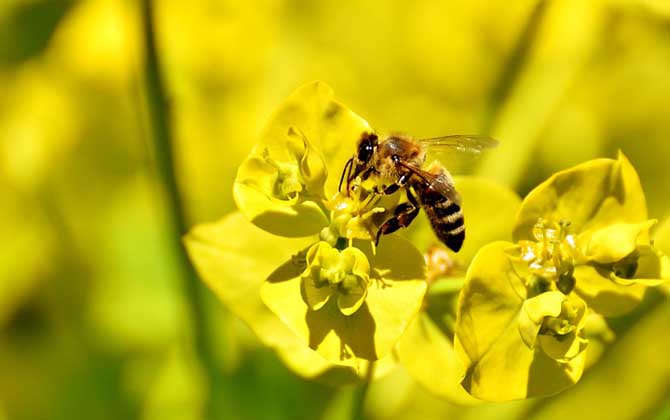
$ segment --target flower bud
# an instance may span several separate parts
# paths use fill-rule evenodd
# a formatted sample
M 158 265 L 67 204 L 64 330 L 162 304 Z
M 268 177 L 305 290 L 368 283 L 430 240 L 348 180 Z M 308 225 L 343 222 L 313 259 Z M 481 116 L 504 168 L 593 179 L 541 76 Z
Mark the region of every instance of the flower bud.
M 307 253 L 306 260 L 307 266 L 301 275 L 307 303 L 312 310 L 320 310 L 334 295 L 337 300 L 337 306 L 344 315 L 350 315 L 356 312 L 364 302 L 370 280 L 370 265 L 364 253 L 357 248 L 349 247 L 341 251 L 322 241 L 312 246 Z

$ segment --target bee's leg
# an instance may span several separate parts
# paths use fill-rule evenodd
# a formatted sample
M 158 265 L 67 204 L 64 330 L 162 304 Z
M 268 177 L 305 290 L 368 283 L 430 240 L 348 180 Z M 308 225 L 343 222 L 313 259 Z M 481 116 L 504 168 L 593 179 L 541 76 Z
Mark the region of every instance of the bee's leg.
M 361 181 L 365 181 L 370 175 L 372 173 L 376 170 L 371 166 L 362 171 L 363 168 L 356 168 L 352 174 L 350 169 L 347 179 L 347 196 L 350 189 L 351 180 L 352 181 L 358 176 L 360 175 Z M 353 168 L 353 163 L 352 166 Z
M 346 163 L 342 173 L 341 176 L 338 187 L 338 192 L 341 192 L 342 183 L 345 178 L 345 173 L 348 181 L 350 176 L 353 164 L 353 158 L 350 158 Z
M 400 188 L 405 186 L 409 180 L 411 173 L 404 173 L 392 184 L 388 186 L 383 190 L 375 192 L 384 195 L 389 195 L 394 193 Z
M 397 206 L 394 212 L 394 216 L 383 224 L 378 231 L 376 237 L 376 245 L 378 245 L 381 235 L 385 235 L 394 232 L 400 228 L 406 227 L 410 225 L 414 218 L 418 215 L 420 208 L 416 199 L 408 188 L 406 191 L 409 202 L 404 202 Z
M 406 195 L 409 201 L 412 205 L 418 209 L 420 207 L 418 201 L 414 195 L 413 194 L 410 188 L 407 188 L 406 191 Z

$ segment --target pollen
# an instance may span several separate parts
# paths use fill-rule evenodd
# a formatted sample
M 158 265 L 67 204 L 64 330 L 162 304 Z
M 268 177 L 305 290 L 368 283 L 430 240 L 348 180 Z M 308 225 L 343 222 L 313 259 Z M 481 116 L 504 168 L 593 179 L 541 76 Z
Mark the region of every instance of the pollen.
M 382 197 L 371 189 L 364 188 L 361 184 L 357 184 L 349 195 L 339 192 L 334 195 L 325 205 L 331 210 L 331 224 L 328 229 L 334 235 L 340 238 L 344 238 L 349 241 L 356 239 L 373 241 L 380 226 L 380 221 L 384 218 L 377 216 L 383 213 L 387 213 L 397 205 L 397 197 L 387 196 Z

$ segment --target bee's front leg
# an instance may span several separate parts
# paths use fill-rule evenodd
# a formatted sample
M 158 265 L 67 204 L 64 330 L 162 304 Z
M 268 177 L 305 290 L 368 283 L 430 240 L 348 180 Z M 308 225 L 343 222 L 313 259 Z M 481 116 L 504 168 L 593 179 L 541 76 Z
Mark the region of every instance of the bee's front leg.
M 353 165 L 354 158 L 350 158 L 346 163 L 342 173 L 340 179 L 338 187 L 338 192 L 341 192 L 342 184 L 345 179 L 345 175 L 346 176 L 347 184 L 347 194 L 348 196 L 351 176 L 351 173 Z
M 370 176 L 372 174 L 376 172 L 375 168 L 372 166 L 366 168 L 364 167 L 359 167 L 355 169 L 352 174 L 350 169 L 346 184 L 347 190 L 347 196 L 351 188 L 351 182 L 359 176 L 361 182 L 367 180 Z

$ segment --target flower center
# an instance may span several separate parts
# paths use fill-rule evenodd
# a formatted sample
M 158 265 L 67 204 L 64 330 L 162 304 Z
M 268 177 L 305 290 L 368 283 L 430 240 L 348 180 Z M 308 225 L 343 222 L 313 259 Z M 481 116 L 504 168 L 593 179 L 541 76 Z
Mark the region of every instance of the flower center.
M 301 276 L 304 285 L 305 295 L 309 306 L 314 310 L 320 309 L 332 296 L 336 296 L 338 308 L 346 315 L 351 315 L 361 306 L 365 298 L 370 281 L 370 265 L 364 253 L 357 248 L 349 247 L 341 251 L 326 242 L 319 242 L 309 249 L 306 256 L 306 267 Z
M 376 237 L 377 230 L 384 219 L 383 214 L 394 208 L 398 200 L 398 196 L 383 196 L 376 193 L 371 189 L 363 186 L 358 179 L 354 181 L 354 187 L 348 195 L 343 192 L 338 192 L 325 204 L 331 211 L 331 224 L 321 232 L 321 239 L 334 245 L 337 238 L 372 240 Z
M 572 332 L 577 328 L 577 322 L 580 315 L 579 308 L 567 299 L 562 302 L 560 315 L 556 317 L 550 316 L 545 317 L 540 330 L 540 334 L 550 335 L 558 337 L 563 336 Z
M 274 168 L 277 172 L 277 177 L 275 183 L 274 194 L 282 199 L 295 200 L 303 190 L 304 186 L 304 182 L 301 177 L 299 169 L 295 164 L 278 162 L 269 155 L 269 151 L 265 149 L 262 156 L 265 162 Z
M 579 254 L 575 235 L 569 231 L 570 222 L 564 219 L 554 222 L 550 222 L 544 219 L 539 219 L 532 229 L 534 241 L 524 240 L 520 241 L 522 261 L 527 263 L 532 275 L 528 282 L 528 286 L 537 293 L 541 293 L 553 289 L 553 285 L 564 294 L 570 293 L 574 287 L 575 283 L 573 273 Z
M 361 283 L 364 279 L 353 272 L 355 261 L 355 257 L 351 254 L 338 252 L 335 248 L 331 254 L 322 259 L 318 277 L 314 279 L 316 287 L 322 287 L 327 285 L 333 289 L 343 293 L 347 293 L 352 290 L 361 288 Z

